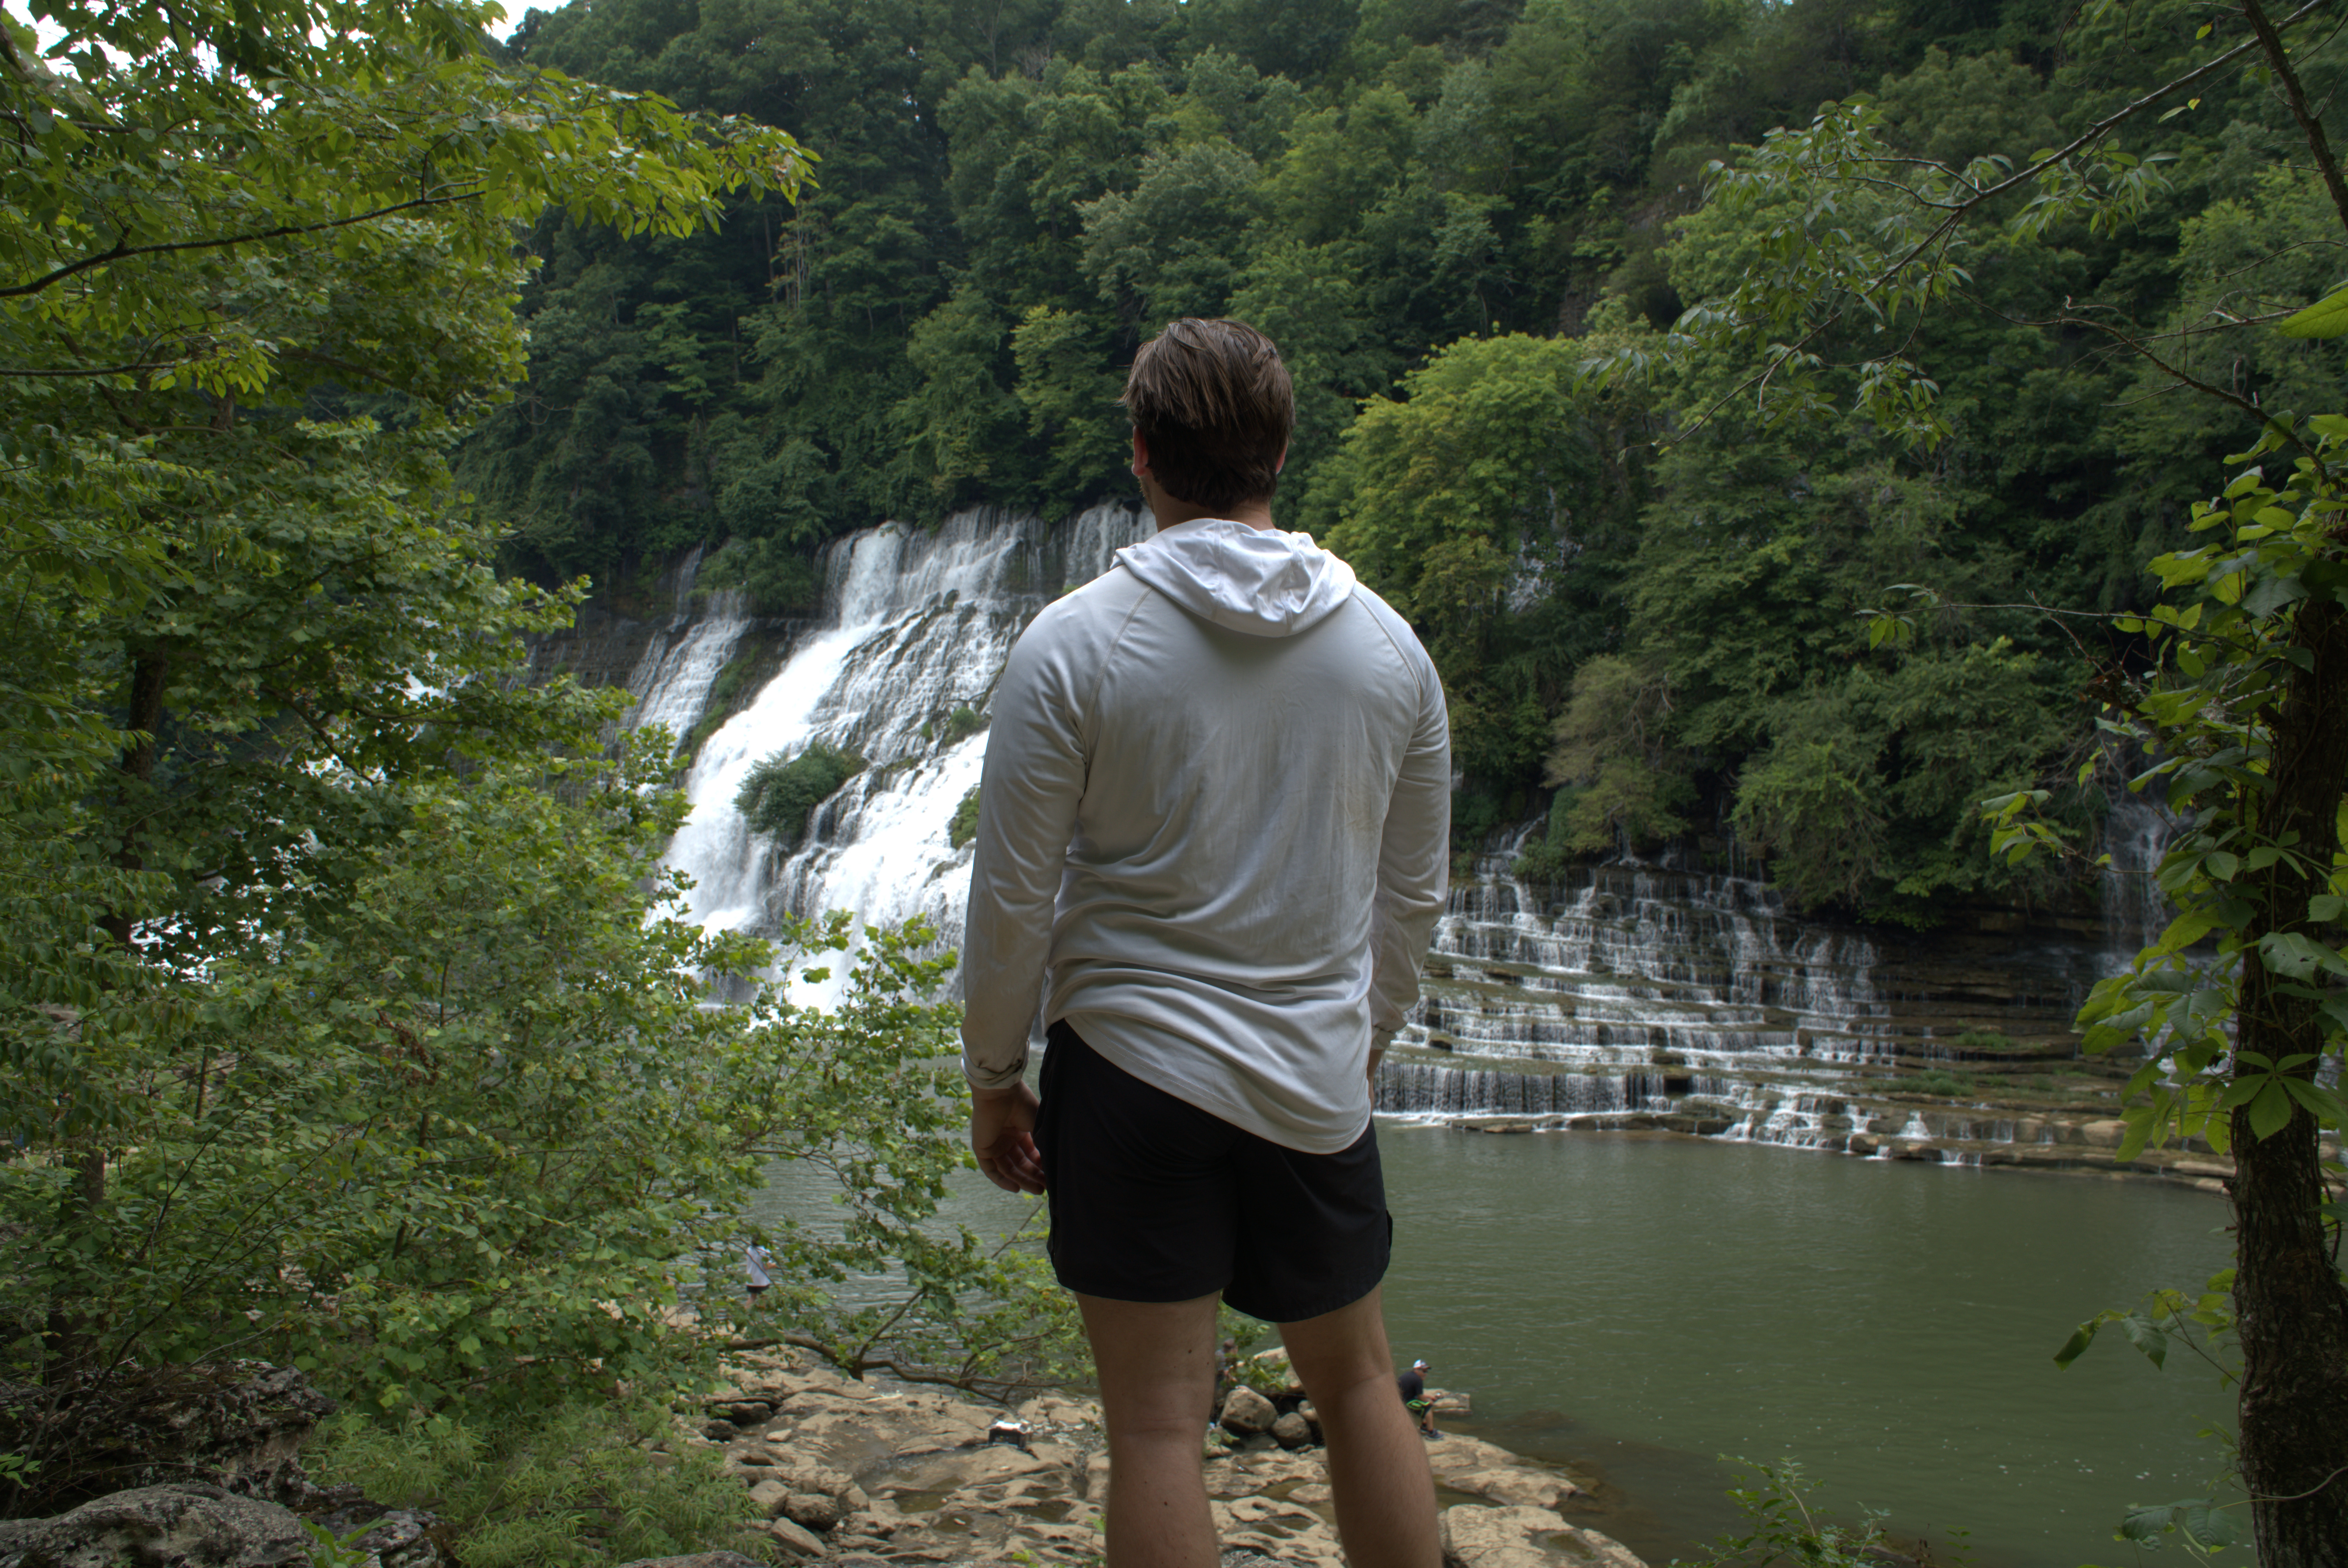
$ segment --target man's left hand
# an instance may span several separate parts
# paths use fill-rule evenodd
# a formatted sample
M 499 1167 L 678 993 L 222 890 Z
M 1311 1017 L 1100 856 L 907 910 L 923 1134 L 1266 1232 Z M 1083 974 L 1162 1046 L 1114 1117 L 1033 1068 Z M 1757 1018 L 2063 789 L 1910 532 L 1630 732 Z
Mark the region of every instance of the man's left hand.
M 1034 1091 L 1022 1083 L 991 1091 L 973 1086 L 972 1143 L 980 1170 L 995 1184 L 1006 1191 L 1042 1194 L 1046 1189 L 1045 1173 L 1033 1134 L 1039 1102 Z

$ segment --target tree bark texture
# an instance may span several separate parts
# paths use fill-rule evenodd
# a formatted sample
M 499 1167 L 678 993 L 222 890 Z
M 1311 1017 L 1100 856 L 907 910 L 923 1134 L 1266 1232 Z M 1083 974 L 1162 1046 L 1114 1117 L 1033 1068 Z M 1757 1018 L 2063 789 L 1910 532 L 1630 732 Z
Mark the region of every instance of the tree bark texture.
M 2232 1112 L 2237 1267 L 2234 1297 L 2244 1368 L 2240 1399 L 2240 1469 L 2251 1499 L 2255 1545 L 2261 1568 L 2348 1568 L 2348 1292 L 2318 1206 L 2324 1202 L 2316 1119 L 2295 1104 L 2291 1122 L 2268 1139 L 2255 1135 L 2246 1105 Z M 2297 834 L 2297 848 L 2316 867 L 2329 867 L 2339 846 L 2338 815 L 2348 778 L 2348 610 L 2331 600 L 2310 600 L 2298 610 L 2292 643 L 2314 655 L 2312 669 L 2292 669 L 2281 702 L 2270 714 L 2270 787 L 2258 826 L 2261 839 L 2276 843 Z M 2304 1052 L 2321 1060 L 2324 1031 L 2313 999 L 2282 994 L 2254 948 L 2244 956 L 2237 1047 L 2276 1061 Z M 2262 875 L 2260 927 L 2250 936 L 2305 927 L 2308 897 L 2322 885 L 2282 860 Z

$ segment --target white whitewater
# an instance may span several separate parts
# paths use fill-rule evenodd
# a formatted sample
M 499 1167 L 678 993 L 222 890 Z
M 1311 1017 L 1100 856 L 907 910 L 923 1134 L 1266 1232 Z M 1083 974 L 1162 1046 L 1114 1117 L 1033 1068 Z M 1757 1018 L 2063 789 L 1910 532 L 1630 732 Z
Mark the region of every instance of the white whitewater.
M 826 553 L 826 610 L 819 626 L 802 636 L 747 709 L 725 723 L 701 745 L 685 786 L 694 812 L 669 851 L 668 864 L 693 876 L 692 915 L 708 928 L 772 932 L 783 917 L 843 909 L 880 924 L 926 915 L 949 947 L 958 947 L 970 853 L 949 844 L 948 826 L 958 803 L 979 782 L 984 729 L 956 738 L 950 723 L 958 708 L 983 715 L 1012 641 L 1048 599 L 1106 570 L 1116 549 L 1145 537 L 1147 525 L 1132 507 L 1103 505 L 1055 528 L 987 508 L 957 514 L 932 534 L 892 524 L 849 537 Z M 870 764 L 818 809 L 802 845 L 788 852 L 753 834 L 733 804 L 754 764 L 778 753 L 795 754 L 818 743 L 857 753 Z

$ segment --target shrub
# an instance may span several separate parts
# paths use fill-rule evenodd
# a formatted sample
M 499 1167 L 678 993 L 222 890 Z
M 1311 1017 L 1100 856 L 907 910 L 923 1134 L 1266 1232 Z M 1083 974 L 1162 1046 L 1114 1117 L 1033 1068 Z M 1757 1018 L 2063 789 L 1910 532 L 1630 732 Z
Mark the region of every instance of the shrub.
M 776 538 L 745 539 L 733 538 L 707 559 L 695 583 L 694 597 L 699 601 L 714 591 L 740 588 L 747 590 L 754 611 L 769 615 L 810 614 L 820 609 L 824 584 L 817 560 Z
M 973 785 L 963 797 L 953 815 L 948 826 L 949 844 L 957 850 L 974 839 L 978 818 L 981 794 L 980 786 Z
M 469 1568 L 536 1568 L 740 1548 L 740 1528 L 758 1512 L 741 1482 L 726 1473 L 718 1450 L 683 1444 L 666 1410 L 653 1403 L 622 1406 L 582 1399 L 537 1414 L 487 1417 L 469 1411 L 432 1419 L 417 1417 L 396 1422 L 349 1420 L 330 1428 L 316 1465 L 327 1481 L 358 1484 L 373 1501 L 439 1512 L 456 1529 L 458 1558 Z
M 1910 1092 L 1952 1098 L 1969 1098 L 1973 1092 L 1974 1083 L 1971 1076 L 1942 1070 L 1921 1073 L 1910 1080 L 1905 1086 Z
M 773 838 L 787 848 L 794 848 L 803 840 L 813 809 L 867 765 L 864 759 L 849 751 L 818 743 L 794 756 L 779 752 L 753 765 L 736 796 L 735 805 L 755 831 Z

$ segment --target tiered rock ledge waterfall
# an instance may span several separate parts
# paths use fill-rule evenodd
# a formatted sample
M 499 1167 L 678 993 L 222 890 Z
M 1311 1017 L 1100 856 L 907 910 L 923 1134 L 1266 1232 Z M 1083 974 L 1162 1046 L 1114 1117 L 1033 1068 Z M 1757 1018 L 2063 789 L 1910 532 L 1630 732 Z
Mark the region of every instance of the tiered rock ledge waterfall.
M 2081 1056 L 2070 1021 L 2091 983 L 2131 953 L 2159 912 L 2149 885 L 2163 824 L 2132 798 L 2114 807 L 2101 909 L 2027 912 L 1990 905 L 1958 907 L 1940 929 L 1915 936 L 1799 918 L 1764 881 L 1674 861 L 1583 865 L 1555 884 L 1517 875 L 1519 836 L 1491 843 L 1455 887 L 1428 958 L 1423 1005 L 1378 1076 L 1379 1111 L 1493 1132 L 1573 1128 L 1668 1132 L 1883 1157 L 1958 1163 L 2115 1168 L 2118 1087 L 2132 1064 Z M 756 617 L 736 594 L 695 592 L 696 553 L 640 595 L 591 604 L 576 630 L 534 649 L 535 672 L 626 686 L 639 700 L 626 723 L 668 725 L 694 810 L 669 858 L 695 878 L 693 913 L 712 927 L 768 930 L 784 916 L 841 908 L 877 922 L 923 915 L 957 945 L 971 851 L 950 842 L 954 810 L 978 782 L 987 698 L 1016 633 L 1048 600 L 1107 569 L 1117 548 L 1146 536 L 1147 521 L 1130 507 L 1103 504 L 1056 525 L 986 509 L 958 514 L 932 534 L 891 523 L 829 547 L 821 613 L 802 619 Z M 752 832 L 733 801 L 755 763 L 820 743 L 852 753 L 867 764 L 812 812 L 803 841 L 788 847 Z M 2202 1148 L 2142 1155 L 2127 1169 L 2213 1184 L 2230 1167 Z M 1721 863 L 1734 847 L 1704 840 L 1685 855 Z

